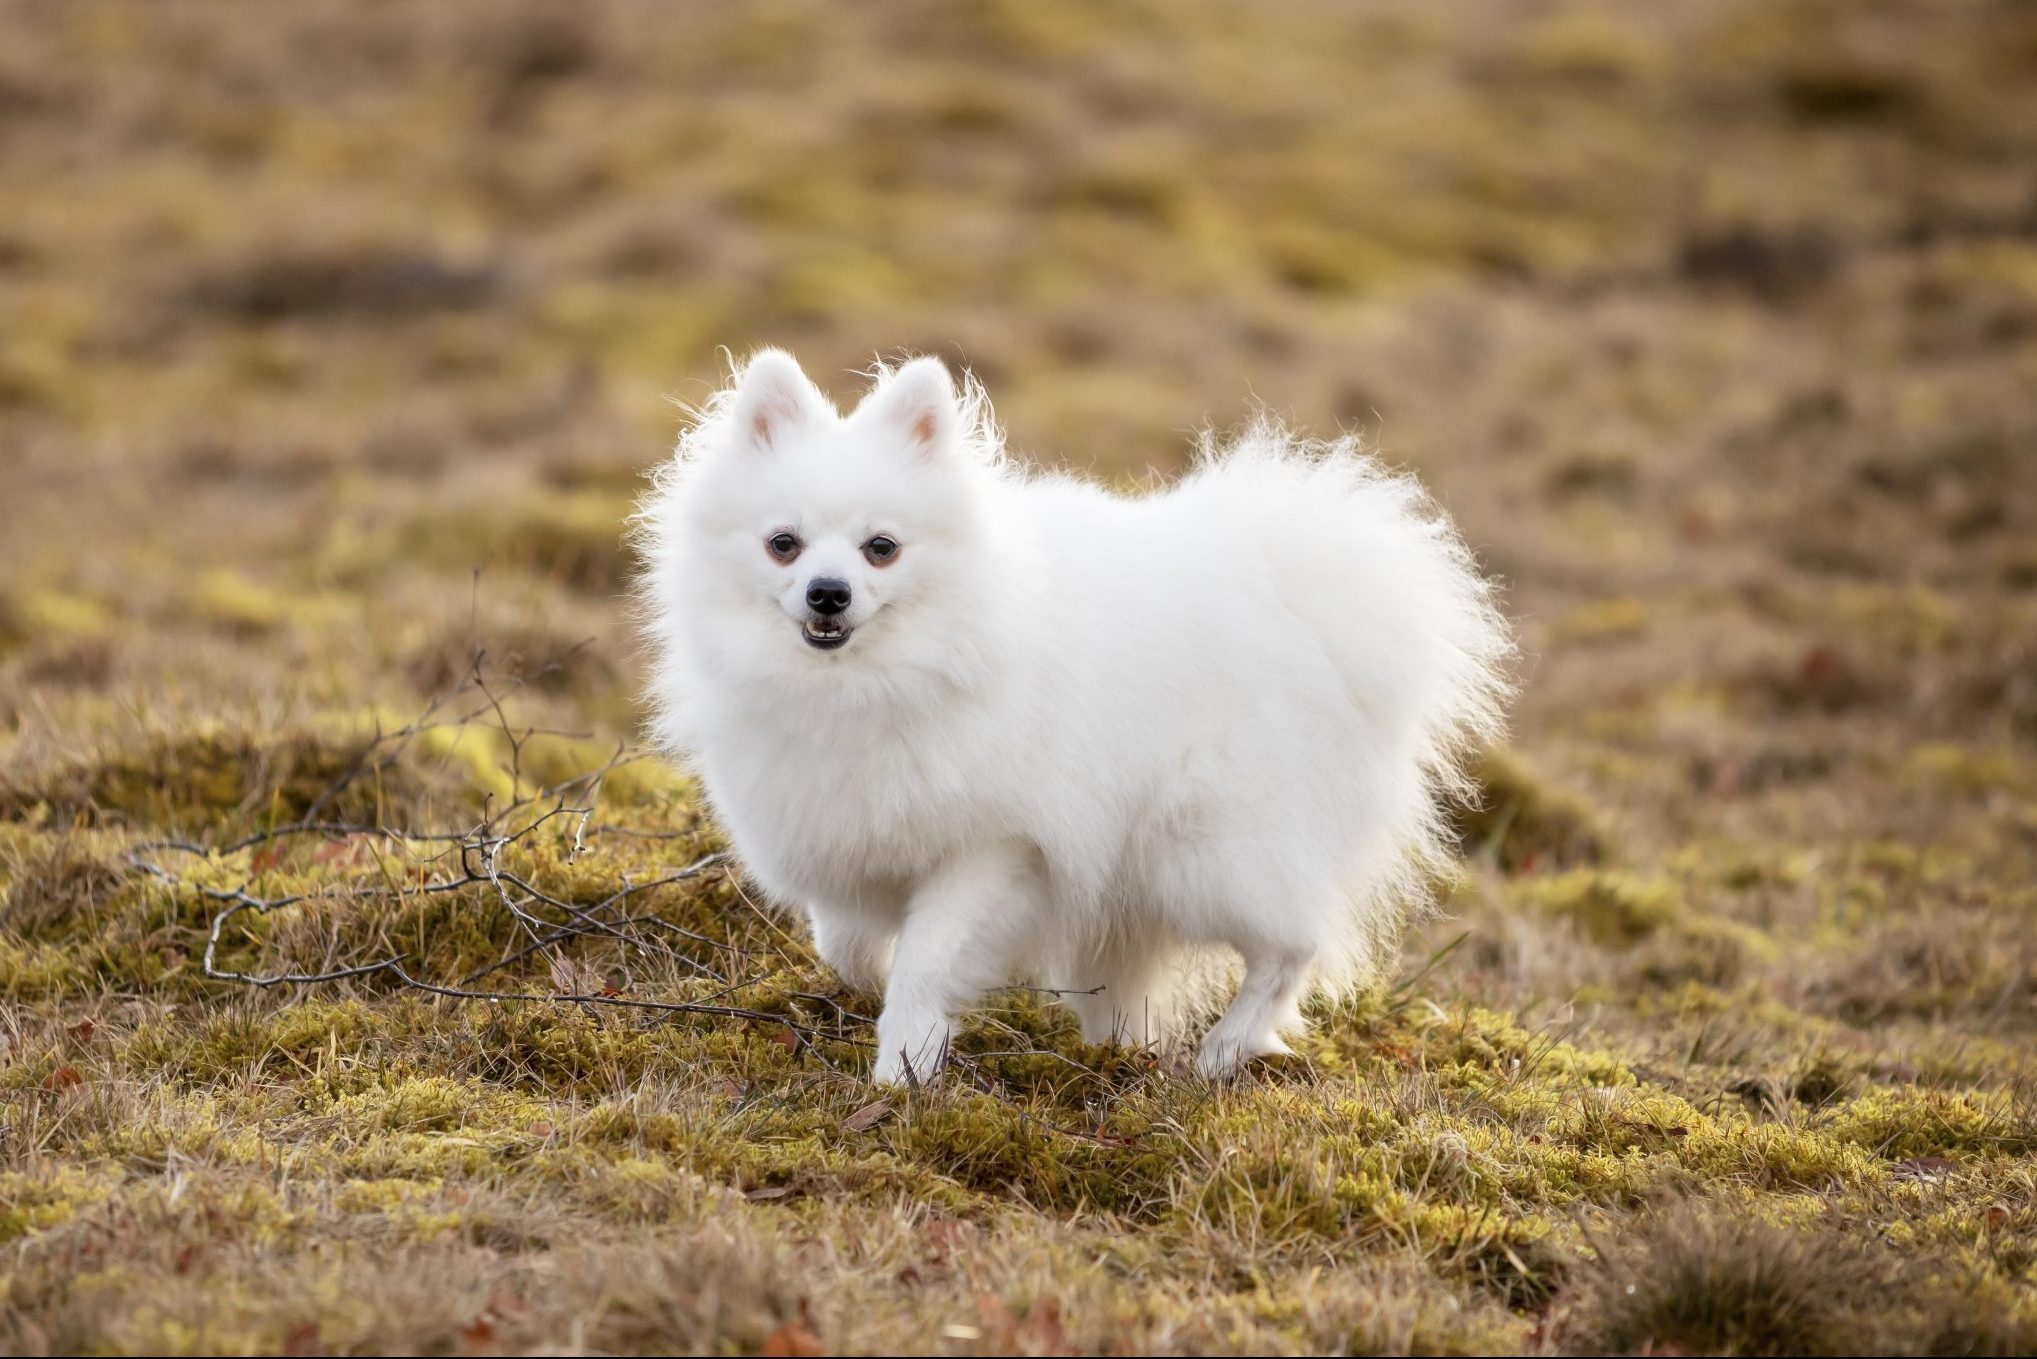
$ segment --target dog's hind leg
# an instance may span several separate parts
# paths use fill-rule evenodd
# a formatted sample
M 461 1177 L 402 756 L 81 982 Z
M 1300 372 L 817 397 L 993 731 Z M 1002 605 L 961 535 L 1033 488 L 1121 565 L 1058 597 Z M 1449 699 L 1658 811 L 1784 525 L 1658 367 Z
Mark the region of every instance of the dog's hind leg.
M 1069 969 L 1062 1001 L 1076 1013 L 1086 1042 L 1099 1044 L 1122 1043 L 1138 1046 L 1155 1046 L 1173 1037 L 1174 1014 L 1171 999 L 1164 991 L 1164 960 L 1148 952 L 1110 949 L 1091 964 L 1076 964 Z
M 1313 950 L 1295 945 L 1259 941 L 1241 948 L 1247 970 L 1233 1002 L 1204 1038 L 1195 1064 L 1199 1073 L 1210 1079 L 1229 1075 L 1243 1062 L 1255 1056 L 1285 1053 L 1290 1050 L 1279 1034 L 1300 1024 L 1300 1001 L 1307 987 L 1314 958 Z
M 817 955 L 835 971 L 842 982 L 852 990 L 874 992 L 882 990 L 890 966 L 898 922 L 860 912 L 813 907 L 807 911 Z

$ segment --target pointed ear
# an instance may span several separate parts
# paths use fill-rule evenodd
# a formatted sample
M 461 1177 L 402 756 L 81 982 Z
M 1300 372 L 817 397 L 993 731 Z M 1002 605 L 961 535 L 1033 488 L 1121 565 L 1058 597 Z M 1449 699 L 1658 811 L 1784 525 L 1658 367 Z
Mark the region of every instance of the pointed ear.
M 943 454 L 955 443 L 960 419 L 953 384 L 942 360 L 922 356 L 900 367 L 866 397 L 856 412 L 856 419 L 885 427 L 916 453 Z
M 832 406 L 789 354 L 777 349 L 763 349 L 753 355 L 742 371 L 734 406 L 734 426 L 738 440 L 755 449 L 780 443 L 788 433 L 835 414 Z

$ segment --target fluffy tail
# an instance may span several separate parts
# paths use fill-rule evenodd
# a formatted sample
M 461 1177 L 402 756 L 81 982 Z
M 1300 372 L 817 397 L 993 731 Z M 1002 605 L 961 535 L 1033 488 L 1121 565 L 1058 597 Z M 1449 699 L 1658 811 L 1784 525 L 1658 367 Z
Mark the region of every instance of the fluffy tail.
M 1317 632 L 1364 719 L 1369 749 L 1351 757 L 1383 760 L 1375 843 L 1359 845 L 1350 956 L 1326 968 L 1329 983 L 1362 979 L 1404 915 L 1404 906 L 1425 906 L 1454 859 L 1448 804 L 1476 797 L 1466 760 L 1477 746 L 1501 737 L 1515 645 L 1495 594 L 1454 525 L 1412 477 L 1391 471 L 1365 452 L 1355 435 L 1328 441 L 1305 440 L 1263 417 L 1227 443 L 1205 434 L 1192 480 L 1213 491 L 1263 555 L 1288 608 Z

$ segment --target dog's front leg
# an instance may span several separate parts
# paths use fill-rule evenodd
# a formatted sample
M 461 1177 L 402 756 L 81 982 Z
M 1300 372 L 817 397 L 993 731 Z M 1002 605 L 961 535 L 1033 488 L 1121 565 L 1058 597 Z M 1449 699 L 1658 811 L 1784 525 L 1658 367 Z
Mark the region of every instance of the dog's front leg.
M 910 902 L 897 943 L 877 1029 L 878 1054 L 872 1079 L 886 1085 L 930 1078 L 944 1063 L 956 1017 L 987 990 L 1008 980 L 1032 932 L 1038 895 L 1032 853 L 1024 846 L 1002 845 L 972 851 L 949 861 L 920 885 Z

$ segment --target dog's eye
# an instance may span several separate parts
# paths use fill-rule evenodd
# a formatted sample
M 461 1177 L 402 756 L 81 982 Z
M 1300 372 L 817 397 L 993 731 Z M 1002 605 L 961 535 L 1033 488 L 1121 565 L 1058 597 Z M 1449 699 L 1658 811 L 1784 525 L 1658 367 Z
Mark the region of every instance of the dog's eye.
M 767 549 L 779 562 L 790 562 L 799 554 L 802 545 L 797 537 L 791 533 L 781 531 L 771 536 L 766 543 Z
M 895 559 L 900 549 L 896 541 L 886 536 L 878 535 L 867 541 L 863 547 L 864 556 L 874 565 L 884 565 Z

